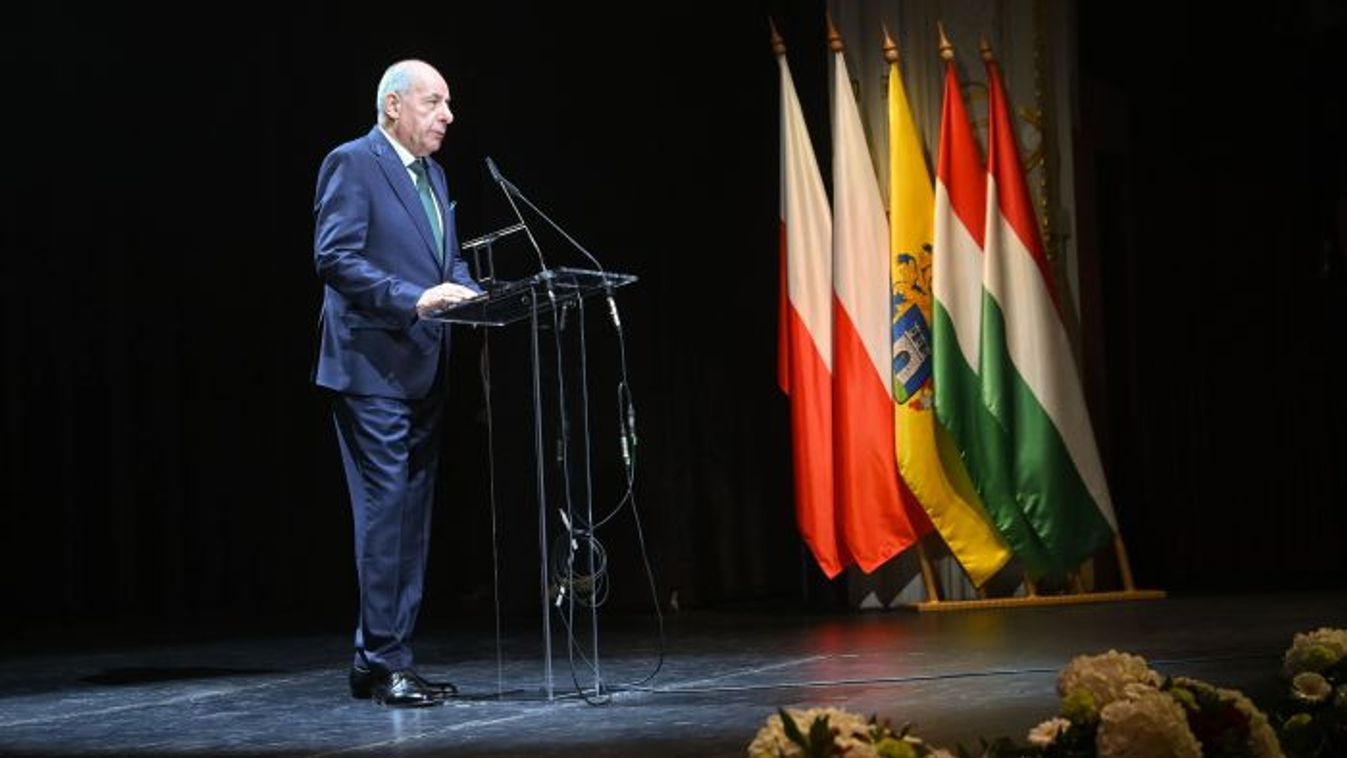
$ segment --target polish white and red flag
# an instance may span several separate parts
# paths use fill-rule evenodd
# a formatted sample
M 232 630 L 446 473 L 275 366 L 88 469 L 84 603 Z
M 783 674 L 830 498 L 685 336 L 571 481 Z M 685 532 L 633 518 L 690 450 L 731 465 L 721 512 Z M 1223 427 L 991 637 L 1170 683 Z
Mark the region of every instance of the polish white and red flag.
M 833 52 L 833 279 L 834 301 L 833 360 L 834 475 L 844 541 L 851 556 L 862 570 L 870 572 L 919 540 L 933 528 L 928 516 L 898 474 L 895 452 L 894 400 L 891 367 L 892 306 L 889 279 L 890 269 L 889 230 L 875 170 L 866 141 L 840 41 L 834 32 L 831 36 Z
M 830 578 L 838 575 L 851 560 L 839 528 L 834 486 L 833 341 L 832 291 L 833 287 L 832 222 L 828 201 L 780 37 L 773 39 L 780 71 L 781 103 L 781 203 L 780 207 L 781 297 L 778 378 L 790 401 L 796 519 L 801 534 L 822 571 Z

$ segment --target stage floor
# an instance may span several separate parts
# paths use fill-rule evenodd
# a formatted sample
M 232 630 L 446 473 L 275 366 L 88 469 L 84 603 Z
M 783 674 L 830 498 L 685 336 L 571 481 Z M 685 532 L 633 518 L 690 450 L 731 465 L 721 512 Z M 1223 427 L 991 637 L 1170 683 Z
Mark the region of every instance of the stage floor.
M 436 709 L 394 710 L 351 699 L 345 689 L 348 636 L 289 637 L 29 655 L 0 659 L 0 754 L 124 754 L 309 755 L 409 753 L 455 755 L 740 756 L 762 722 L 779 706 L 831 705 L 915 726 L 914 732 L 939 745 L 976 747 L 978 736 L 1023 735 L 1031 726 L 1056 713 L 1055 675 L 1073 655 L 1117 649 L 1145 655 L 1161 673 L 1190 675 L 1244 691 L 1265 707 L 1280 692 L 1279 662 L 1294 633 L 1324 626 L 1347 626 L 1347 592 L 1178 598 L 1117 604 L 923 614 L 897 611 L 837 616 L 695 612 L 666 617 L 666 652 L 662 670 L 645 685 L 627 686 L 649 675 L 658 660 L 653 618 L 601 619 L 600 663 L 604 679 L 616 686 L 607 705 L 593 706 L 578 698 L 559 629 L 554 664 L 555 700 L 545 699 L 540 625 L 505 635 L 499 669 L 494 632 L 429 629 L 416 646 L 422 674 L 455 680 L 464 696 Z M 578 680 L 591 688 L 594 676 L 577 660 Z

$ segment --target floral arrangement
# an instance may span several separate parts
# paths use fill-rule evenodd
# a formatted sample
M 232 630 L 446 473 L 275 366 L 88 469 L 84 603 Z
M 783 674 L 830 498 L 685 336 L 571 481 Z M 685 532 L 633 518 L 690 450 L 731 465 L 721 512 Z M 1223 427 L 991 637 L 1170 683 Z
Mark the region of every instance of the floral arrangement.
M 1347 630 L 1324 629 L 1297 636 L 1285 659 L 1283 671 L 1290 680 L 1294 713 L 1281 720 L 1281 740 L 1268 717 L 1244 694 L 1188 677 L 1165 677 L 1151 669 L 1143 657 L 1113 650 L 1102 654 L 1076 656 L 1059 674 L 1056 686 L 1061 701 L 1058 715 L 1032 727 L 1023 743 L 1005 737 L 981 744 L 983 758 L 1038 756 L 1046 758 L 1283 758 L 1283 744 L 1292 756 L 1347 756 Z M 770 717 L 747 748 L 750 758 L 814 758 L 822 756 L 928 758 L 954 758 L 949 751 L 932 747 L 903 729 L 896 732 L 886 723 L 835 708 L 816 708 L 807 710 L 785 709 Z
M 1282 710 L 1280 730 L 1282 742 L 1292 756 L 1347 756 L 1347 630 L 1322 628 L 1314 631 L 1295 635 L 1291 646 L 1284 655 L 1282 673 L 1289 682 L 1289 692 Z
M 749 758 L 821 758 L 825 756 L 845 756 L 849 758 L 955 758 L 949 751 L 933 748 L 920 739 L 910 734 L 907 726 L 895 733 L 887 722 L 880 722 L 873 716 L 868 720 L 856 714 L 838 708 L 814 708 L 806 710 L 779 709 L 758 732 L 748 749 Z
M 1233 756 L 1271 757 L 1283 755 L 1275 733 L 1266 716 L 1238 691 L 1217 688 L 1199 680 L 1181 677 L 1167 679 L 1150 669 L 1143 657 L 1112 651 L 1100 655 L 1075 657 L 1058 677 L 1058 691 L 1062 698 L 1060 715 L 1029 730 L 1025 747 L 1005 738 L 987 746 L 986 754 L 997 756 L 1112 757 L 1131 756 L 1174 756 L 1178 758 Z

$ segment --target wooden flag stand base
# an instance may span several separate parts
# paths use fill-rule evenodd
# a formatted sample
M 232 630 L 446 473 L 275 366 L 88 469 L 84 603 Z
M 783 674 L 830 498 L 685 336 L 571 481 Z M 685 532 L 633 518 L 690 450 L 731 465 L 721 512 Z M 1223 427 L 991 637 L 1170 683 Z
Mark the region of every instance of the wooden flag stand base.
M 1078 580 L 1072 582 L 1078 590 L 1069 594 L 1053 595 L 1038 595 L 1035 585 L 1026 578 L 1025 583 L 1028 588 L 1028 595 L 1019 597 L 993 598 L 982 597 L 972 600 L 940 600 L 940 593 L 934 570 L 922 544 L 918 543 L 917 548 L 923 582 L 928 600 L 903 606 L 921 612 L 935 612 L 1026 607 L 1040 607 L 1094 603 L 1164 599 L 1166 593 L 1161 590 L 1139 590 L 1135 588 L 1129 560 L 1121 537 L 1115 534 L 1114 546 L 1124 589 L 1116 591 L 1090 592 L 1082 591 Z

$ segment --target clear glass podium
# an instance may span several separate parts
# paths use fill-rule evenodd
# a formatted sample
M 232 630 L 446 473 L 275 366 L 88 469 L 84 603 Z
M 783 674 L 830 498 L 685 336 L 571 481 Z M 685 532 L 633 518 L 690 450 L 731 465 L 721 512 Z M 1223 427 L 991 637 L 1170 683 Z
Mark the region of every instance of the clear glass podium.
M 483 295 L 456 304 L 429 317 L 446 323 L 495 328 L 522 322 L 529 323 L 531 339 L 533 434 L 538 528 L 540 598 L 542 619 L 543 691 L 548 702 L 554 699 L 552 608 L 557 603 L 550 571 L 548 516 L 556 509 L 548 506 L 547 457 L 544 452 L 544 403 L 542 383 L 542 363 L 539 332 L 556 323 L 553 314 L 564 316 L 565 311 L 596 295 L 611 301 L 613 290 L 638 281 L 635 275 L 603 271 L 560 267 L 541 271 L 521 280 L 501 282 L 488 278 L 480 283 L 487 289 Z M 592 650 L 590 654 L 594 671 L 594 693 L 599 695 L 602 688 L 599 671 L 596 611 L 591 607 Z M 590 448 L 588 424 L 581 424 L 578 447 L 586 451 Z M 584 455 L 582 476 L 589 480 L 590 456 Z M 493 470 L 491 487 L 494 513 L 495 483 Z M 568 413 L 563 406 L 556 412 L 563 417 Z M 593 523 L 593 512 L 586 515 L 587 523 Z M 579 412 L 589 415 L 587 406 Z M 613 305 L 612 316 L 616 322 L 616 311 Z M 489 399 L 486 412 L 491 415 Z
M 499 327 L 527 319 L 534 319 L 548 314 L 554 309 L 597 294 L 608 294 L 615 289 L 637 281 L 636 275 L 561 267 L 542 271 L 525 279 L 509 282 L 490 282 L 486 294 L 457 304 L 436 314 L 432 318 L 450 323 Z

